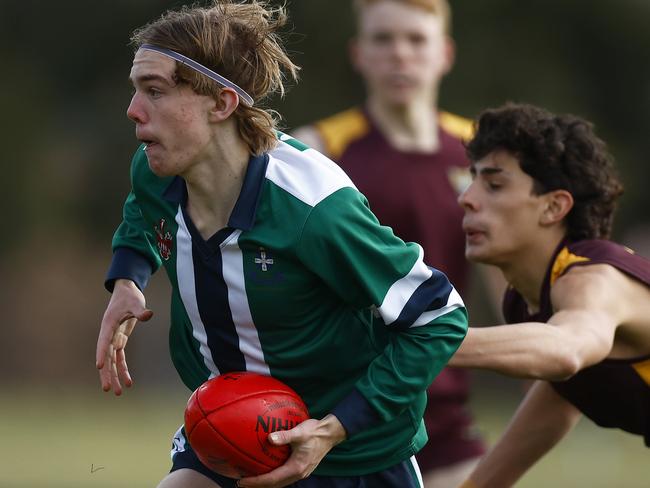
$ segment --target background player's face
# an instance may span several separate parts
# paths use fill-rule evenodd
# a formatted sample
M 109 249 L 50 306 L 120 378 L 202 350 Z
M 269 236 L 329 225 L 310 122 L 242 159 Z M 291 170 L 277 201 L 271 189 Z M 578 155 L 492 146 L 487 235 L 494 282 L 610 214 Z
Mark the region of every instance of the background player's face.
M 405 105 L 436 93 L 441 77 L 451 68 L 453 54 L 452 41 L 445 35 L 442 18 L 422 9 L 387 0 L 375 3 L 363 8 L 360 15 L 357 40 L 353 41 L 351 51 L 353 64 L 364 78 L 370 94 L 392 105 Z
M 466 257 L 471 260 L 496 265 L 511 262 L 541 239 L 540 224 L 547 196 L 533 194 L 533 179 L 522 170 L 517 159 L 506 151 L 499 150 L 491 153 L 472 165 L 473 181 L 459 197 L 459 201 L 465 212 L 463 226 L 466 236 Z
M 215 103 L 212 98 L 198 95 L 185 83 L 178 84 L 174 81 L 175 61 L 156 52 L 145 50 L 138 50 L 135 55 L 130 77 L 135 90 L 126 114 L 136 125 L 136 137 L 147 144 L 146 152 L 150 167 L 157 176 L 165 176 L 183 174 L 194 164 L 205 157 L 211 141 L 211 127 L 208 121 L 209 108 Z

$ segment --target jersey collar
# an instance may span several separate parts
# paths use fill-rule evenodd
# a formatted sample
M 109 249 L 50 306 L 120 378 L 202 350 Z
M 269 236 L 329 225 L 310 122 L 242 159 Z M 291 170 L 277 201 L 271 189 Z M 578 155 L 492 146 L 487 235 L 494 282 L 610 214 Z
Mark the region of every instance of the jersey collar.
M 260 200 L 269 159 L 268 153 L 250 157 L 241 191 L 228 222 L 229 227 L 244 231 L 248 231 L 252 229 L 254 225 L 257 208 Z M 179 204 L 185 204 L 187 200 L 187 191 L 186 184 L 182 177 L 175 176 L 163 193 L 163 198 L 168 201 Z

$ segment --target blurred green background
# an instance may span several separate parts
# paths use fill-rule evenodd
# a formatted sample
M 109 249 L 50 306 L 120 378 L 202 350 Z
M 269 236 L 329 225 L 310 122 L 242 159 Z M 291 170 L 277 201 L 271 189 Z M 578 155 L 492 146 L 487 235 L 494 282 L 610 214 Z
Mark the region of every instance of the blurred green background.
M 94 350 L 99 324 L 108 296 L 101 285 L 110 256 L 110 239 L 128 189 L 128 167 L 136 142 L 132 124 L 124 116 L 131 92 L 127 80 L 133 53 L 127 45 L 130 31 L 168 9 L 185 3 L 160 0 L 64 1 L 0 0 L 0 108 L 0 134 L 4 206 L 0 252 L 0 272 L 4 280 L 0 297 L 4 339 L 0 345 L 1 405 L 0 487 L 153 487 L 169 468 L 168 452 L 171 436 L 181 422 L 183 404 L 189 394 L 177 378 L 167 356 L 167 286 L 164 275 L 155 277 L 147 294 L 156 317 L 136 331 L 127 351 L 136 385 L 120 399 L 101 393 L 94 367 Z M 646 0 L 491 0 L 450 0 L 454 11 L 453 32 L 458 51 L 456 66 L 442 86 L 441 106 L 466 117 L 509 100 L 535 103 L 557 112 L 571 112 L 591 119 L 617 159 L 625 185 L 614 236 L 649 257 L 650 237 L 647 214 L 650 204 L 648 156 L 650 120 L 650 3 Z M 354 29 L 348 0 L 293 0 L 288 3 L 292 26 L 287 36 L 289 50 L 302 69 L 302 81 L 291 89 L 284 100 L 270 99 L 267 105 L 282 112 L 287 130 L 362 101 L 363 88 L 347 62 L 347 42 Z M 650 486 L 650 464 L 640 438 L 596 428 L 585 421 L 521 483 L 521 487 L 635 487 Z M 475 375 L 474 409 L 481 428 L 491 441 L 505 425 L 522 392 L 519 382 L 484 373 Z M 474 324 L 493 321 L 481 300 L 482 290 L 478 284 L 468 302 Z

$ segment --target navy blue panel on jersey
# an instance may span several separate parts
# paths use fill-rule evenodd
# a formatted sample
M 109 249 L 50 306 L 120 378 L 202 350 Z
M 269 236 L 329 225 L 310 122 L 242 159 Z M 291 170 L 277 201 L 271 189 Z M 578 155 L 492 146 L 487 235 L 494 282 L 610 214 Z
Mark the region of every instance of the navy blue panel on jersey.
M 192 239 L 192 254 L 194 273 L 196 298 L 200 317 L 206 331 L 208 346 L 211 352 L 215 364 L 221 373 L 232 371 L 246 371 L 245 357 L 239 348 L 239 340 L 232 317 L 228 299 L 228 289 L 223 276 L 222 259 L 219 244 L 232 233 L 232 229 L 221 229 L 206 242 L 197 230 L 187 212 L 183 210 L 184 218 Z
M 253 227 L 257 208 L 260 198 L 267 168 L 269 160 L 268 153 L 260 156 L 251 156 L 246 173 L 244 182 L 239 196 L 228 222 L 229 227 L 245 230 L 249 230 Z
M 432 272 L 432 276 L 418 287 L 409 300 L 396 320 L 389 326 L 401 329 L 405 329 L 410 327 L 420 316 L 425 311 L 431 311 L 439 309 L 446 305 L 453 288 L 449 281 L 443 273 L 433 268 L 429 267 Z

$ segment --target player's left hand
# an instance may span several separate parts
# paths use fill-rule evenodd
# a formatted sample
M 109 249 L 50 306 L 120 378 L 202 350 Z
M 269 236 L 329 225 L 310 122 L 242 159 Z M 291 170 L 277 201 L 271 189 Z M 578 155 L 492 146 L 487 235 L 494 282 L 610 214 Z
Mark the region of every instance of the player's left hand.
M 259 476 L 244 478 L 238 481 L 238 486 L 242 488 L 281 488 L 308 477 L 315 469 L 326 454 L 337 444 L 346 439 L 346 431 L 335 415 L 326 415 L 322 420 L 308 419 L 291 430 L 274 432 L 269 435 L 269 442 L 278 445 L 290 444 L 292 449 L 290 457 L 283 465 L 268 473 Z

